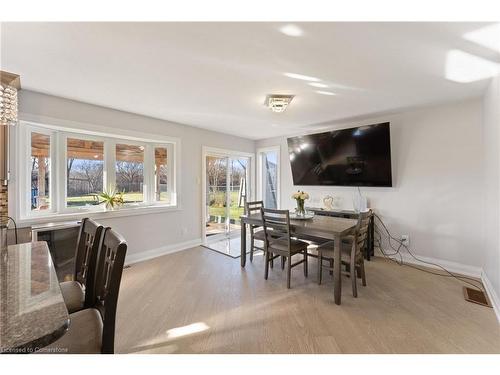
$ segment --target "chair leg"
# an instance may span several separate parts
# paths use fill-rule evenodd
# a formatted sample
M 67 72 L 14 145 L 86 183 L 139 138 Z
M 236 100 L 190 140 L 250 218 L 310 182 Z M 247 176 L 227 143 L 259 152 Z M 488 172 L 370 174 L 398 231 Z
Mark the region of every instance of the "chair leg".
M 251 229 L 251 231 L 250 238 L 251 236 L 250 243 L 250 258 L 249 256 L 250 262 L 253 262 L 254 248 L 254 240 L 253 229 Z
M 352 257 L 350 263 L 350 276 L 352 284 L 352 292 L 354 297 L 356 298 L 357 296 L 357 285 L 356 270 L 356 266 L 354 257 Z
M 290 289 L 291 287 L 291 256 L 288 256 L 287 259 L 287 288 Z
M 269 251 L 265 251 L 265 280 L 269 279 L 268 278 L 269 268 Z
M 329 272 L 330 275 L 333 275 L 333 260 L 332 258 L 329 262 L 330 269 Z
M 322 257 L 321 250 L 318 255 L 318 285 L 321 285 L 322 279 L 322 267 L 323 269 L 322 261 Z
M 272 270 L 274 266 L 274 258 L 273 260 L 274 254 L 271 254 L 270 261 L 270 265 Z
M 281 259 L 281 269 L 284 270 L 286 261 L 286 258 L 282 256 Z
M 308 275 L 308 256 L 307 249 L 305 249 L 304 252 L 304 275 L 307 279 Z
M 364 263 L 364 259 L 362 259 L 360 265 L 360 270 L 362 281 L 362 285 L 365 286 L 367 285 L 366 281 L 365 268 Z

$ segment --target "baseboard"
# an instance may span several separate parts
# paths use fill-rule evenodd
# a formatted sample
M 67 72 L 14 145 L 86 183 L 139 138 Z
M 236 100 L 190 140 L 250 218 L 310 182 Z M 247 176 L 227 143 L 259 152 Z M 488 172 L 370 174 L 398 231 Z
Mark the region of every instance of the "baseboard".
M 482 271 L 481 275 L 481 279 L 484 287 L 494 311 L 498 321 L 500 324 L 500 299 L 498 295 L 494 289 L 489 279 L 484 271 Z
M 402 250 L 401 255 L 404 263 L 441 270 L 437 265 L 441 266 L 453 273 L 477 278 L 481 278 L 482 268 L 445 260 L 434 258 L 422 256 L 415 254 L 416 257 L 425 262 L 420 262 L 407 253 Z M 398 256 L 391 257 L 398 260 L 401 258 Z M 383 257 L 384 255 L 378 252 L 378 248 L 377 255 Z M 436 264 L 436 265 L 428 264 L 428 263 L 432 263 Z
M 165 246 L 159 248 L 153 249 L 131 254 L 126 256 L 125 265 L 130 265 L 139 262 L 155 258 L 161 256 L 173 253 L 184 250 L 201 245 L 202 241 L 201 238 L 197 238 L 197 239 Z

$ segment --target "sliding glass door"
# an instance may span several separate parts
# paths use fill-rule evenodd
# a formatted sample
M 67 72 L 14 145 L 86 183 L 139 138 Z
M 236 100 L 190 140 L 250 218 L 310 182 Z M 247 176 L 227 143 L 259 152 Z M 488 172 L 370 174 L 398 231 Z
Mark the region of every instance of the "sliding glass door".
M 205 230 L 206 237 L 212 239 L 228 238 L 239 234 L 240 226 L 240 217 L 244 212 L 244 206 L 249 192 L 250 170 L 250 158 L 244 157 L 227 155 L 207 154 L 205 158 L 206 176 L 205 175 L 206 184 L 205 188 L 206 206 L 205 211 L 206 215 Z

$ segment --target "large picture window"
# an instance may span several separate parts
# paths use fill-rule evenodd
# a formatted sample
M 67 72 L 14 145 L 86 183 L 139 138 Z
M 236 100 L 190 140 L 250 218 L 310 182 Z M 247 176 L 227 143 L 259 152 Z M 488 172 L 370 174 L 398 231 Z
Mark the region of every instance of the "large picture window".
M 63 213 L 76 213 L 84 211 L 107 211 L 100 197 L 102 192 L 112 190 L 123 193 L 124 204 L 120 209 L 155 206 L 177 206 L 174 160 L 177 140 L 167 140 L 159 144 L 158 139 L 152 140 L 128 137 L 124 140 L 118 136 L 79 132 L 43 125 L 34 125 L 22 122 L 20 126 L 19 140 L 19 150 L 30 150 L 19 152 L 21 177 L 20 182 L 20 219 L 35 216 L 46 216 Z

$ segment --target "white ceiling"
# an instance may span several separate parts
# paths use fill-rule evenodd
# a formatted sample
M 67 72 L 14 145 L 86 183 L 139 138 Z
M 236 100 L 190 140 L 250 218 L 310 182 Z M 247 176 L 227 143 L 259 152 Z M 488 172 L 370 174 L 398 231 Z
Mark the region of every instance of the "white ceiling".
M 458 49 L 498 65 L 499 53 L 466 39 L 464 35 L 489 25 L 478 23 L 295 23 L 304 33 L 298 38 L 280 33 L 281 23 L 2 23 L 1 38 L 1 69 L 21 74 L 23 88 L 131 112 L 255 139 L 294 133 L 302 129 L 311 129 L 327 122 L 397 109 L 481 96 L 488 82 L 480 74 L 469 83 L 455 82 L 446 78 L 450 69 L 449 52 Z M 273 113 L 263 105 L 265 95 L 271 93 L 296 95 L 285 114 Z M 336 96 L 319 95 L 307 82 L 284 76 L 285 71 L 319 78 Z

